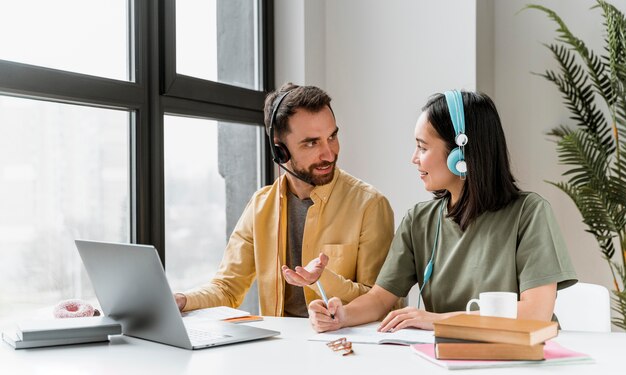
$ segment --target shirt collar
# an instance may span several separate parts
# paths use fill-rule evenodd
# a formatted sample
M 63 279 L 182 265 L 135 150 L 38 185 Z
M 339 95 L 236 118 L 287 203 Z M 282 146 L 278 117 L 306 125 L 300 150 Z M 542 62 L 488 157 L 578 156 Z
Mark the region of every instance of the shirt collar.
M 333 178 L 330 183 L 323 185 L 314 187 L 310 194 L 310 198 L 316 203 L 320 201 L 325 202 L 328 200 L 338 179 L 341 172 L 339 168 L 335 166 L 334 174 Z M 280 193 L 281 197 L 286 197 L 287 191 L 287 174 L 283 174 L 281 178 L 281 186 Z
M 327 202 L 331 194 L 341 172 L 340 172 L 339 168 L 335 167 L 334 174 L 333 178 L 330 183 L 323 185 L 315 187 L 312 191 L 310 195 L 311 199 L 316 203 L 320 201 Z

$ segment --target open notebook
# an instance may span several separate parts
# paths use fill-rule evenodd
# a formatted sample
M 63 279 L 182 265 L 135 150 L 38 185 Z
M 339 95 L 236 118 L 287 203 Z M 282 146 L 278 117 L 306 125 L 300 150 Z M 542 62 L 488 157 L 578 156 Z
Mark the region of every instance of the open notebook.
M 394 344 L 407 345 L 419 343 L 434 343 L 433 331 L 429 331 L 409 328 L 400 330 L 392 333 L 388 332 L 376 332 L 380 322 L 376 322 L 354 327 L 344 328 L 335 331 L 317 334 L 309 338 L 310 341 L 322 341 L 329 342 L 344 337 L 353 343 L 378 344 Z

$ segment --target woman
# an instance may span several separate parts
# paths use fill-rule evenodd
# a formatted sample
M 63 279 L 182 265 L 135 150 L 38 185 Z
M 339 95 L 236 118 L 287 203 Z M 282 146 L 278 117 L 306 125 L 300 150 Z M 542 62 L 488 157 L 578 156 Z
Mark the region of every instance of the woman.
M 423 109 L 415 128 L 416 149 L 412 159 L 427 190 L 434 193 L 434 200 L 418 203 L 408 212 L 396 233 L 384 265 L 372 290 L 344 306 L 338 298 L 330 299 L 327 307 L 320 299 L 309 304 L 310 321 L 316 331 L 322 332 L 379 320 L 387 314 L 379 327 L 379 331 L 393 331 L 408 327 L 432 329 L 435 321 L 463 313 L 467 301 L 485 291 L 507 291 L 518 293 L 518 318 L 548 320 L 552 318 L 557 290 L 574 284 L 577 280 L 564 243 L 549 203 L 536 194 L 520 191 L 510 170 L 507 147 L 499 116 L 492 100 L 482 93 L 451 91 L 432 97 Z M 415 283 L 419 283 L 426 310 L 408 307 L 388 313 L 400 297 L 405 297 Z

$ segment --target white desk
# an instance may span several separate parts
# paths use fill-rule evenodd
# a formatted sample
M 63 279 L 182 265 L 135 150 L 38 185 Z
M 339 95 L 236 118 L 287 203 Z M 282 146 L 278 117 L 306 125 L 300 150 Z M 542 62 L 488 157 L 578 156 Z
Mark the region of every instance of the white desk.
M 414 354 L 406 346 L 354 344 L 355 354 L 343 357 L 330 351 L 324 343 L 306 340 L 314 334 L 306 319 L 288 318 L 266 318 L 265 321 L 249 324 L 281 331 L 281 335 L 270 339 L 194 351 L 186 350 L 124 336 L 114 336 L 109 343 L 79 345 L 36 349 L 14 350 L 4 342 L 0 343 L 0 374 L 6 374 L 149 374 L 312 374 L 318 375 L 331 374 L 442 374 L 451 372 L 430 363 Z M 570 349 L 590 354 L 595 360 L 595 364 L 467 370 L 454 371 L 453 374 L 469 371 L 472 375 L 485 373 L 494 374 L 623 374 L 626 367 L 626 333 L 597 334 L 593 333 L 561 332 L 556 340 Z

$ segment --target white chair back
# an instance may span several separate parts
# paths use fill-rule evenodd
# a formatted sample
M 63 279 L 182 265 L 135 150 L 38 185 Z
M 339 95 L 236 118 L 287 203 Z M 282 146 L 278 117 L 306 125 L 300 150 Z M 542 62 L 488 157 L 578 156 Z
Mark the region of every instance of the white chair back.
M 592 332 L 611 332 L 611 313 L 609 292 L 604 286 L 579 282 L 568 288 L 558 291 L 554 312 L 558 319 L 563 330 Z

